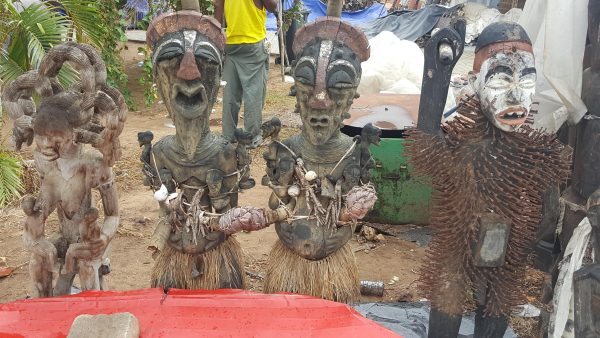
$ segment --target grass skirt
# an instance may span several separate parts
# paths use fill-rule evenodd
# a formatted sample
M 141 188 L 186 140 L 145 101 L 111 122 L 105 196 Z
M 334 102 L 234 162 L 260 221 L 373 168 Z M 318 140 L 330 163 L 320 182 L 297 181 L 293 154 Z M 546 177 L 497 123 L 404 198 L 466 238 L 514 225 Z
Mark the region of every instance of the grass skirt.
M 199 255 L 192 255 L 174 249 L 167 244 L 156 259 L 151 275 L 151 287 L 164 287 L 186 289 L 207 289 L 230 288 L 244 288 L 243 258 L 241 247 L 235 238 L 229 237 L 228 239 L 213 249 Z
M 354 254 L 348 243 L 326 258 L 316 261 L 308 260 L 298 255 L 286 247 L 278 240 L 270 252 L 264 287 L 265 293 L 288 292 L 303 294 L 341 302 L 348 302 L 356 299 L 360 291 L 357 266 Z

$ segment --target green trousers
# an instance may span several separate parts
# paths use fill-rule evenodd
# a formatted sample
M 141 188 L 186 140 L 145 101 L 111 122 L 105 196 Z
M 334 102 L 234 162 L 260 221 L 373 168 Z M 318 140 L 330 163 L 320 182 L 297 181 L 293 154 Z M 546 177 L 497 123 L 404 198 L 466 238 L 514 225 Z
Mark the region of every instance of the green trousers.
M 261 136 L 262 111 L 264 106 L 268 73 L 269 55 L 263 40 L 253 44 L 225 45 L 225 59 L 223 71 L 223 80 L 227 82 L 223 96 L 223 110 L 222 121 L 223 135 L 230 140 L 234 140 L 234 131 L 237 126 L 240 108 L 242 101 L 244 105 L 244 129 L 252 133 L 256 141 Z

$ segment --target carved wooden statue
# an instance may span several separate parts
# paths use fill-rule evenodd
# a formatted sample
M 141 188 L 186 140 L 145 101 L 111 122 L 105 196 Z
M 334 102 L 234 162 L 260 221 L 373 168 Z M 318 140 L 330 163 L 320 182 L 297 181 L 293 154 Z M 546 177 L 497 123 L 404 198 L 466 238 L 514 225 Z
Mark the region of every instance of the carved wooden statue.
M 527 255 L 542 215 L 541 195 L 548 187 L 566 179 L 569 174 L 569 152 L 554 137 L 532 129 L 527 124 L 535 88 L 536 72 L 531 43 L 523 28 L 516 23 L 492 23 L 481 34 L 477 43 L 473 71 L 470 75 L 470 83 L 473 93 L 460 101 L 457 117 L 446 125 L 442 134 L 439 129 L 415 130 L 407 149 L 411 162 L 420 174 L 430 177 L 434 190 L 431 224 L 434 232 L 420 279 L 425 295 L 431 302 L 429 337 L 457 337 L 463 312 L 476 308 L 475 337 L 502 337 L 507 327 L 507 318 L 512 308 L 525 302 L 522 285 Z M 441 113 L 435 121 L 440 121 Z
M 237 149 L 224 138 L 211 132 L 209 128 L 209 116 L 217 96 L 221 75 L 225 37 L 217 20 L 194 11 L 184 10 L 159 16 L 151 23 L 147 33 L 147 43 L 153 50 L 152 58 L 155 78 L 160 94 L 175 125 L 175 134 L 164 137 L 154 144 L 149 144 L 153 136 L 148 132 L 138 134 L 140 145 L 144 147 L 141 158 L 147 178 L 146 182 L 156 190 L 155 197 L 159 202 L 163 221 L 158 225 L 152 238 L 152 247 L 156 259 L 151 278 L 151 286 L 159 286 L 191 289 L 244 288 L 244 279 L 241 249 L 236 239 L 210 225 L 218 221 L 219 215 L 237 205 L 239 187 L 248 188 L 252 185 L 246 177 L 248 158 L 242 141 Z
M 35 296 L 43 297 L 69 294 L 74 277 L 78 274 L 82 290 L 107 288 L 102 276 L 109 273 L 108 247 L 119 226 L 118 201 L 112 166 L 120 156 L 119 136 L 126 118 L 127 108 L 121 93 L 106 84 L 106 70 L 103 62 L 91 46 L 71 42 L 52 48 L 43 59 L 38 70 L 27 72 L 5 87 L 2 98 L 4 108 L 15 122 L 13 135 L 18 149 L 24 144 L 30 145 L 35 140 L 34 161 L 41 178 L 41 185 L 38 197 L 29 196 L 23 197 L 22 206 L 26 216 L 23 238 L 27 250 L 31 252 L 29 271 L 34 284 Z M 58 83 L 57 74 L 66 61 L 79 71 L 80 81 L 70 88 L 63 89 Z M 59 231 L 46 239 L 44 231 L 47 217 L 56 210 L 59 221 Z M 92 188 L 100 193 L 104 215 L 102 223 L 97 222 L 99 212 L 93 207 Z M 41 101 L 37 108 L 32 98 L 34 92 L 40 95 Z M 90 144 L 93 149 L 85 149 L 85 144 Z
M 298 58 L 293 71 L 297 93 L 297 105 L 302 121 L 302 133 L 279 142 L 278 133 L 281 122 L 272 120 L 263 124 L 263 133 L 273 140 L 264 156 L 267 163 L 267 173 L 262 182 L 273 190 L 269 203 L 271 209 L 289 215 L 276 221 L 275 226 L 279 239 L 270 253 L 264 288 L 265 292 L 295 292 L 345 302 L 353 299 L 360 293 L 355 258 L 348 242 L 352 236 L 355 220 L 364 217 L 376 199 L 375 191 L 368 183 L 368 170 L 372 160 L 368 151 L 369 144 L 379 142 L 379 130 L 372 126 L 367 126 L 363 135 L 354 139 L 341 133 L 342 122 L 348 115 L 361 75 L 360 63 L 369 57 L 368 41 L 361 32 L 335 17 L 325 17 L 301 28 L 296 35 L 293 48 Z

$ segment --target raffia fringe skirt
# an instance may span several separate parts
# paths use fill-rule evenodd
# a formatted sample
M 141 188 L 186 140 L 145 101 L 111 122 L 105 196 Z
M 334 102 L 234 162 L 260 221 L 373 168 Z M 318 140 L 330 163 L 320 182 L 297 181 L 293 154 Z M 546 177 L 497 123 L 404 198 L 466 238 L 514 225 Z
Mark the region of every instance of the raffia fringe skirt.
M 356 299 L 360 291 L 357 266 L 355 257 L 348 243 L 331 255 L 321 260 L 315 261 L 308 260 L 298 255 L 286 247 L 278 240 L 270 252 L 264 287 L 265 293 L 288 292 L 308 295 L 341 302 L 348 302 Z
M 229 237 L 228 239 L 215 248 L 200 255 L 192 255 L 174 249 L 167 244 L 156 259 L 151 275 L 151 283 L 152 287 L 168 287 L 184 289 L 207 289 L 230 288 L 244 288 L 243 257 L 241 248 L 235 237 Z M 200 261 L 202 266 L 200 275 L 194 278 L 194 270 L 198 271 L 196 263 Z

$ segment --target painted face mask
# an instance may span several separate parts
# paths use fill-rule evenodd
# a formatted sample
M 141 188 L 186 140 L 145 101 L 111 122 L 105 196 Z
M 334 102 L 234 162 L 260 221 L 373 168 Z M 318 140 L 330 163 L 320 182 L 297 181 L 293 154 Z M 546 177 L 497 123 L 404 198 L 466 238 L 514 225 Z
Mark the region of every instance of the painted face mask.
M 297 94 L 297 101 L 303 125 L 303 133 L 305 138 L 315 145 L 320 145 L 325 143 L 339 132 L 342 121 L 346 116 L 356 92 L 360 76 L 360 63 L 354 53 L 347 47 L 341 44 L 336 45 L 331 41 L 314 41 L 297 63 L 294 72 Z
M 340 133 L 343 120 L 348 117 L 348 113 L 357 89 L 361 74 L 361 62 L 369 58 L 368 40 L 363 34 L 350 25 L 334 18 L 329 18 L 318 21 L 299 30 L 295 38 L 293 48 L 295 53 L 300 56 L 295 65 L 293 73 L 297 92 L 297 105 L 303 124 L 303 137 L 314 145 L 323 145 Z
M 173 119 L 180 115 L 188 120 L 202 116 L 207 118 L 213 106 L 212 98 L 216 98 L 216 93 L 218 89 L 221 69 L 221 54 L 213 44 L 204 36 L 193 30 L 184 31 L 171 33 L 162 38 L 155 49 L 153 56 L 153 63 L 155 67 L 155 74 L 162 99 L 163 99 Z
M 504 50 L 496 53 L 482 62 L 479 74 L 471 74 L 473 86 L 479 97 L 483 112 L 494 125 L 501 130 L 511 132 L 519 128 L 527 119 L 535 92 L 536 74 L 534 58 L 532 52 L 519 50 Z

